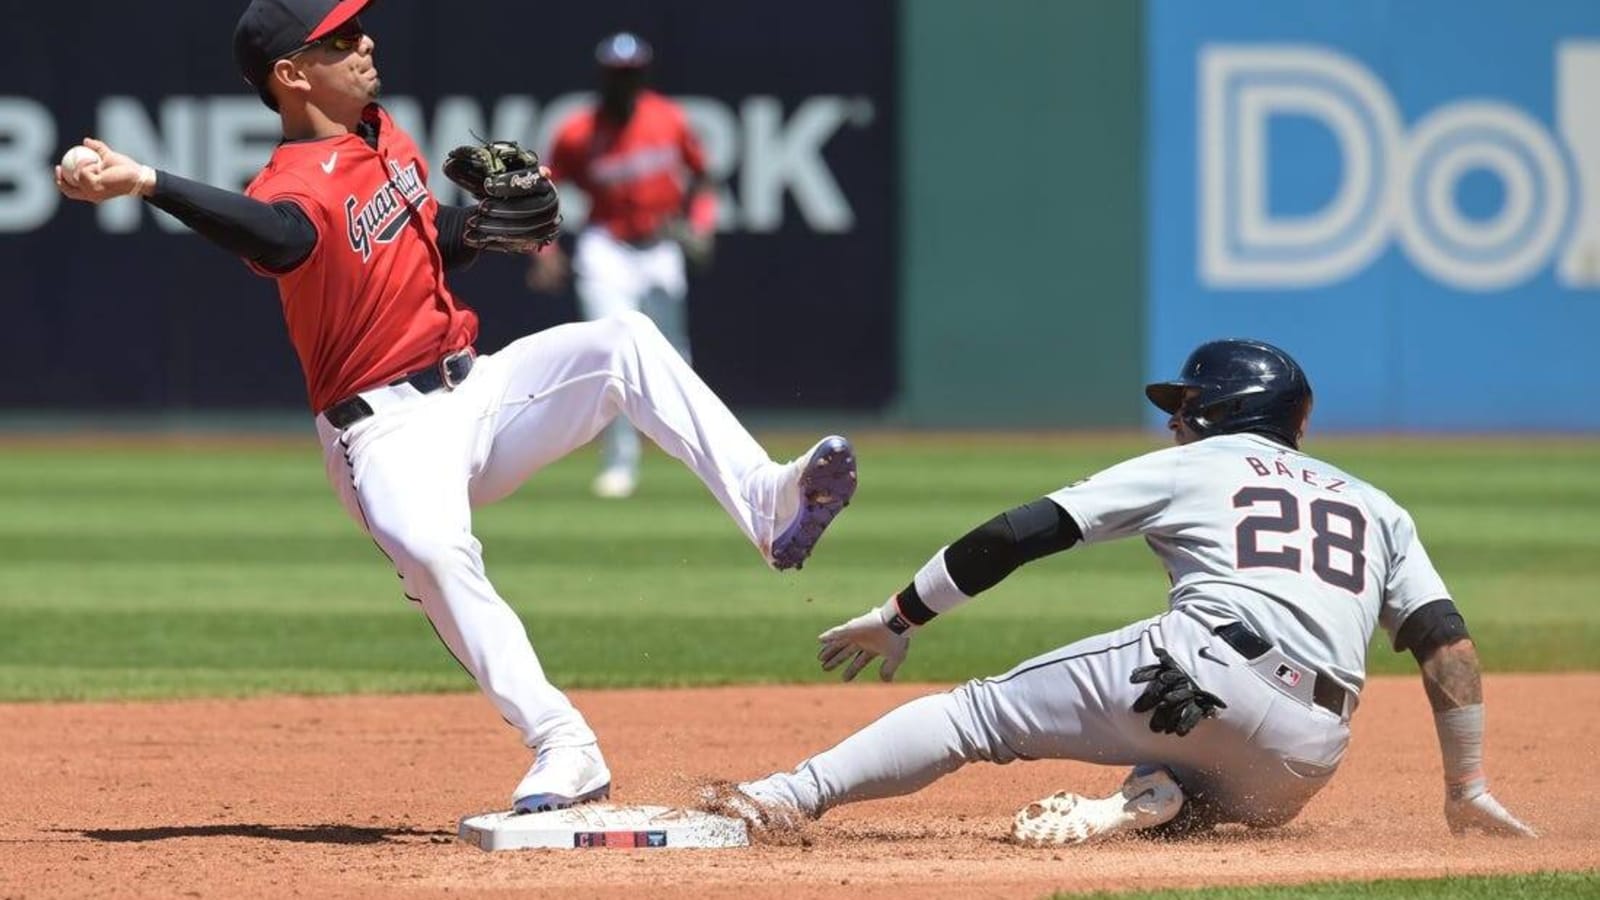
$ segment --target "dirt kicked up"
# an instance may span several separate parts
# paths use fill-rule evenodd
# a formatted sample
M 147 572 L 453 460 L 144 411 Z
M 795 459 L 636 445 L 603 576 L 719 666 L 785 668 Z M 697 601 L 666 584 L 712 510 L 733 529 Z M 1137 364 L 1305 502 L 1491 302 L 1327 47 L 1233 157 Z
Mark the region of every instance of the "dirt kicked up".
M 1488 681 L 1490 771 L 1496 795 L 1545 836 L 1534 842 L 1449 837 L 1440 814 L 1439 766 L 1430 717 L 1417 679 L 1377 679 L 1365 693 L 1348 759 L 1333 782 L 1292 826 L 1275 832 L 1232 832 L 1176 844 L 1133 840 L 1085 848 L 1027 849 L 1003 840 L 1014 809 L 1057 789 L 1110 790 L 1121 771 L 1073 763 L 1043 762 L 971 766 L 918 795 L 838 810 L 811 827 L 806 845 L 727 851 L 551 851 L 487 854 L 453 840 L 460 815 L 502 807 L 530 758 L 480 695 L 308 698 L 118 704 L 0 705 L 0 896 L 379 897 L 505 894 L 598 897 L 800 898 L 875 895 L 930 897 L 1039 897 L 1052 891 L 1474 874 L 1600 867 L 1600 683 L 1600 675 L 1495 676 Z M 748 777 L 789 766 L 931 686 L 849 686 L 577 692 L 610 757 L 618 802 L 683 803 L 707 777 Z

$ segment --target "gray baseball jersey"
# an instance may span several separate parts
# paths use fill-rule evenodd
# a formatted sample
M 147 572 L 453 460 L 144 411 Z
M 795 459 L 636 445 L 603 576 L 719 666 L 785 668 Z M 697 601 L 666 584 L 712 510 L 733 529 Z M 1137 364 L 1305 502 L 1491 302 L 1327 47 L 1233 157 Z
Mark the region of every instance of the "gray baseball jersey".
M 1106 634 L 1088 637 L 1020 664 L 1009 672 L 910 702 L 793 770 L 741 785 L 753 798 L 785 802 L 813 815 L 842 803 L 909 793 L 968 762 L 1050 758 L 1166 766 L 1182 784 L 1195 820 L 1274 825 L 1289 821 L 1330 779 L 1347 749 L 1353 693 L 1363 684 L 1365 650 L 1378 623 L 1393 635 L 1415 609 L 1448 595 L 1406 513 L 1381 491 L 1321 461 L 1253 434 L 1219 436 L 1134 458 L 1053 493 L 1050 498 L 1075 518 L 1088 543 L 1141 534 L 1162 560 L 1172 580 L 1169 611 Z M 1155 661 L 1157 647 L 1228 705 L 1185 737 L 1151 732 L 1148 714 L 1131 711 L 1143 688 L 1129 674 Z M 1216 627 L 1237 621 L 1274 646 L 1261 654 L 1246 654 L 1218 637 Z M 1336 709 L 1315 699 L 1320 678 L 1330 676 L 1352 692 Z
M 1075 519 L 1089 543 L 1142 534 L 1171 577 L 1170 603 L 1213 625 L 1238 620 L 1304 663 L 1358 691 L 1364 682 L 1365 654 L 1376 623 L 1392 637 L 1413 610 L 1449 595 L 1418 537 L 1410 516 L 1385 493 L 1329 464 L 1254 434 L 1233 434 L 1153 452 L 1115 466 L 1048 495 Z

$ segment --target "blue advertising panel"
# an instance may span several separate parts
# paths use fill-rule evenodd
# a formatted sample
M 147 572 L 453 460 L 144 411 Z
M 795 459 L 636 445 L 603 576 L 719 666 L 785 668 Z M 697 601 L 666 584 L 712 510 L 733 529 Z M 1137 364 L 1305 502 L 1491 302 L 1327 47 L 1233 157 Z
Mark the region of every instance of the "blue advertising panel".
M 1600 101 L 1600 4 L 1589 0 L 1345 0 L 1339 3 L 1275 0 L 1152 0 L 1148 19 L 1149 115 L 1149 374 L 1171 376 L 1194 344 L 1212 337 L 1253 336 L 1281 344 L 1305 364 L 1317 393 L 1315 423 L 1319 428 L 1455 430 L 1600 430 L 1600 405 L 1583 398 L 1600 373 Z
M 720 189 L 717 253 L 710 270 L 690 276 L 689 313 L 695 367 L 729 404 L 743 407 L 880 409 L 896 391 L 896 8 L 890 0 L 824 0 L 803 6 L 723 0 L 610 0 L 527 8 L 469 0 L 459 3 L 378 3 L 362 21 L 376 41 L 386 108 L 417 141 L 433 167 L 430 188 L 440 204 L 462 204 L 462 194 L 439 171 L 448 149 L 483 136 L 543 148 L 566 117 L 592 102 L 598 79 L 593 48 L 609 32 L 631 28 L 655 44 L 651 84 L 682 103 Z M 275 286 L 153 209 L 124 198 L 96 207 L 62 200 L 53 185 L 53 162 L 86 134 L 164 170 L 237 191 L 262 167 L 282 134 L 278 119 L 258 100 L 234 67 L 231 37 L 246 0 L 164 0 L 135 17 L 113 0 L 84 0 L 74 4 L 34 4 L 12 17 L 0 65 L 0 305 L 6 315 L 0 346 L 9 377 L 0 380 L 0 410 L 294 409 L 305 404 L 301 374 L 287 338 Z M 450 279 L 457 296 L 481 313 L 481 351 L 578 316 L 574 296 L 533 294 L 525 286 L 526 259 L 487 255 Z M 582 196 L 563 187 L 569 232 L 584 220 Z

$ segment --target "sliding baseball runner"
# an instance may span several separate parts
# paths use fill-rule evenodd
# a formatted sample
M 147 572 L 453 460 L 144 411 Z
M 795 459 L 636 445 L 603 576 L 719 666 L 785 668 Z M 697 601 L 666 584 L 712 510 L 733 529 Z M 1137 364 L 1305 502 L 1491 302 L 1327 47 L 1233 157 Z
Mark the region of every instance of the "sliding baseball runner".
M 1025 662 L 1008 673 L 908 703 L 792 771 L 711 792 L 708 805 L 766 826 L 793 823 L 847 803 L 913 792 L 968 762 L 1063 758 L 1134 767 L 1119 792 L 1101 800 L 1059 793 L 1024 807 L 1014 819 L 1014 837 L 1024 842 L 1071 843 L 1157 826 L 1174 833 L 1224 822 L 1270 827 L 1288 822 L 1329 782 L 1344 755 L 1365 675 L 1365 655 L 1375 627 L 1416 656 L 1432 707 L 1443 757 L 1445 819 L 1450 830 L 1533 835 L 1490 794 L 1483 764 L 1484 711 L 1478 661 L 1465 624 L 1404 510 L 1384 492 L 1298 449 L 1313 398 L 1305 373 L 1286 352 L 1258 341 L 1232 340 L 1203 344 L 1189 357 L 1178 380 L 1148 385 L 1147 396 L 1167 414 L 1178 446 L 1132 459 L 1002 514 L 934 554 L 909 585 L 885 604 L 820 635 L 822 665 L 851 679 L 880 656 L 882 678 L 892 679 L 916 631 L 996 584 L 1025 562 L 1081 544 L 1142 535 L 1170 574 L 1169 611 Z

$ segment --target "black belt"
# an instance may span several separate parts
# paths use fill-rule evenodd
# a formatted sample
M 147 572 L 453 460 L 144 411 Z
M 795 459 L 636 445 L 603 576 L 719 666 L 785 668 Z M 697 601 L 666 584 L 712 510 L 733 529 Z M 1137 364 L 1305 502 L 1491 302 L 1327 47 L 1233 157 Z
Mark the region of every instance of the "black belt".
M 408 384 L 424 395 L 443 388 L 453 389 L 466 379 L 473 367 L 475 358 L 473 349 L 469 347 L 445 356 L 434 365 L 389 382 L 389 386 Z M 323 414 L 331 425 L 340 430 L 346 429 L 372 415 L 374 411 L 369 403 L 358 394 L 340 401 L 329 407 Z
M 1248 660 L 1254 660 L 1272 650 L 1274 646 L 1239 622 L 1224 624 L 1213 630 L 1215 634 Z M 1313 688 L 1313 699 L 1316 704 L 1342 717 L 1346 714 L 1347 691 L 1331 678 L 1319 672 L 1315 672 Z

